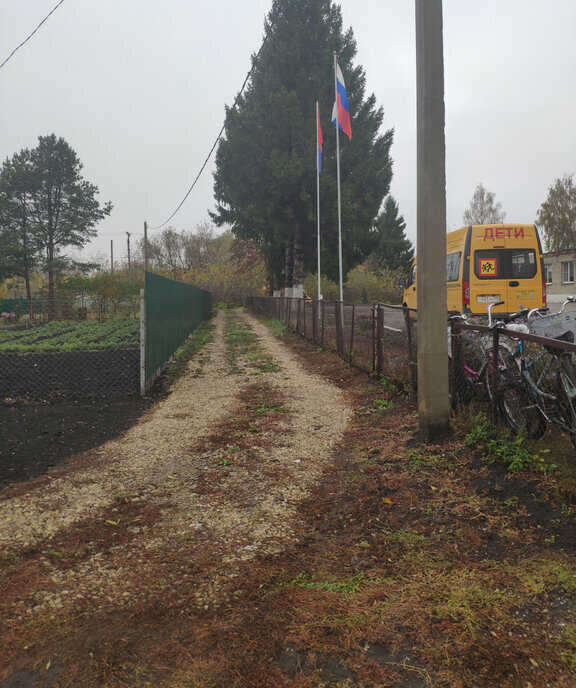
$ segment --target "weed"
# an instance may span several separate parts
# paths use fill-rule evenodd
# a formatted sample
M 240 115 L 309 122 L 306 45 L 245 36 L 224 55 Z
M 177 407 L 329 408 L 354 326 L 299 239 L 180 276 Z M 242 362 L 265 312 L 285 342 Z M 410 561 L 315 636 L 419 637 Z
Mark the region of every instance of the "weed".
M 576 624 L 568 624 L 563 630 L 561 640 L 568 648 L 568 650 L 561 653 L 562 659 L 566 665 L 572 669 L 576 666 Z
M 506 509 L 515 509 L 518 507 L 519 503 L 519 498 L 517 495 L 508 498 L 503 501 L 501 505 L 501 508 Z
M 52 549 L 50 549 L 45 553 L 52 557 L 54 557 L 58 559 L 60 559 L 63 557 L 63 553 Z
M 256 371 L 251 372 L 251 375 L 257 375 L 267 373 L 279 372 L 280 368 L 271 356 L 266 355 L 258 351 L 245 357 L 246 361 L 253 365 L 256 369 Z
M 280 404 L 269 404 L 265 403 L 256 409 L 256 413 L 263 414 L 271 413 L 275 412 L 284 411 L 284 406 Z
M 396 408 L 394 402 L 382 399 L 378 399 L 373 401 L 373 408 L 375 412 L 380 412 Z
M 398 530 L 390 533 L 388 536 L 391 541 L 403 544 L 410 545 L 414 545 L 422 543 L 425 539 L 425 537 L 414 531 L 406 530 Z
M 496 606 L 505 593 L 501 589 L 491 587 L 488 582 L 477 578 L 473 573 L 460 571 L 440 578 L 441 589 L 436 591 L 441 600 L 433 606 L 431 612 L 433 617 L 442 620 L 450 619 L 459 623 L 463 623 L 470 632 L 474 632 L 483 621 L 483 615 L 479 615 L 481 610 Z
M 380 384 L 391 392 L 391 393 L 396 394 L 400 391 L 397 385 L 388 379 L 384 377 L 383 376 L 380 380 Z
M 406 453 L 411 466 L 417 470 L 423 470 L 430 469 L 442 471 L 448 471 L 452 470 L 457 466 L 457 462 L 452 457 L 445 454 L 430 454 L 426 452 L 412 450 Z
M 527 446 L 525 437 L 521 432 L 512 440 L 505 438 L 498 437 L 497 430 L 486 418 L 483 414 L 479 414 L 475 419 L 471 429 L 465 439 L 466 445 L 480 448 L 485 457 L 493 460 L 497 459 L 506 464 L 511 472 L 523 471 L 530 467 L 535 468 L 545 473 L 550 473 L 556 468 L 555 464 L 546 463 L 542 455 L 535 453 Z
M 347 595 L 353 594 L 359 591 L 360 587 L 366 583 L 364 571 L 341 581 L 317 581 L 312 578 L 306 572 L 301 572 L 292 580 L 283 585 L 279 586 L 277 589 L 288 587 L 298 587 L 316 590 L 320 590 Z
M 205 321 L 199 325 L 176 352 L 173 360 L 170 364 L 162 377 L 162 384 L 168 386 L 172 383 L 187 371 L 187 364 L 204 346 L 213 340 L 213 335 L 215 327 L 212 321 Z M 201 372 L 202 366 L 205 362 L 203 358 L 198 358 L 199 365 L 195 375 L 198 376 Z
M 496 428 L 489 422 L 484 414 L 478 414 L 475 418 L 471 429 L 465 438 L 465 442 L 468 446 L 472 446 L 476 447 L 490 441 L 496 437 Z
M 425 509 L 425 513 L 430 514 L 436 514 L 441 512 L 444 510 L 444 506 L 445 505 L 440 502 L 432 502 L 428 504 L 427 504 Z
M 286 325 L 282 322 L 278 320 L 272 319 L 265 319 L 261 321 L 271 330 L 273 335 L 277 337 L 281 337 L 287 329 Z

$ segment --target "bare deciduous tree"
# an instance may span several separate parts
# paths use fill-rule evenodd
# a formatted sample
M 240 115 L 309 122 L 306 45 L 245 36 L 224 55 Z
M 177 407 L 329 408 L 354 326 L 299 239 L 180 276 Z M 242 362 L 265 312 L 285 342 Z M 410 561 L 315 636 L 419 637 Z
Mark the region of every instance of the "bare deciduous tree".
M 499 224 L 504 222 L 506 214 L 502 209 L 501 203 L 494 203 L 495 193 L 488 192 L 485 188 L 482 183 L 479 183 L 475 190 L 468 209 L 464 212 L 463 219 L 464 224 L 468 225 L 489 224 Z

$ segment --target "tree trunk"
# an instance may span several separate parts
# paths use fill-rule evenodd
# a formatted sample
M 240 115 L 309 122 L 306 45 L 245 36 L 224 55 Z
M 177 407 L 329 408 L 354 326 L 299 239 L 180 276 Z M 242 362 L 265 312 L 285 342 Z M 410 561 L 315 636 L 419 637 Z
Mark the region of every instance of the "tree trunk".
M 304 288 L 303 284 L 304 278 L 304 251 L 302 233 L 302 228 L 300 224 L 296 222 L 294 234 L 294 246 L 293 257 L 292 294 L 294 298 L 304 298 Z
M 294 263 L 294 243 L 287 239 L 285 250 L 285 297 L 291 297 L 292 294 Z
M 33 309 L 31 293 L 30 276 L 27 265 L 24 271 L 24 275 L 26 295 L 28 306 L 28 311 L 29 321 L 31 322 L 33 318 Z
M 29 250 L 29 248 L 26 219 L 24 219 L 23 234 L 24 264 L 23 277 L 25 281 L 25 285 L 28 308 L 28 312 L 29 320 L 32 321 L 33 315 L 33 309 L 31 297 L 30 274 L 31 260 Z
M 52 244 L 49 244 L 47 256 L 48 260 L 48 320 L 50 321 L 55 320 L 56 316 L 55 297 L 55 278 L 53 262 L 54 258 L 54 248 Z

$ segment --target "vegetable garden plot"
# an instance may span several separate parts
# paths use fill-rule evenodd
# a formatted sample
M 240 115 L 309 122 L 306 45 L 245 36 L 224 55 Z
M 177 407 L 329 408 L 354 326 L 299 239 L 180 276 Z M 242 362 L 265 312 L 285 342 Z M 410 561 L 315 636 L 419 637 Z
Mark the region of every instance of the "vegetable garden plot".
M 57 398 L 72 399 L 94 399 L 139 393 L 139 325 L 137 321 L 128 320 L 99 323 L 90 321 L 81 323 L 58 322 L 24 331 L 0 331 L 0 399 L 26 398 L 36 400 L 44 400 Z
M 113 320 L 102 323 L 95 321 L 76 322 L 70 321 L 53 322 L 45 325 L 25 330 L 0 330 L 0 353 L 5 352 L 71 351 L 76 350 L 124 349 L 139 348 L 139 320 Z

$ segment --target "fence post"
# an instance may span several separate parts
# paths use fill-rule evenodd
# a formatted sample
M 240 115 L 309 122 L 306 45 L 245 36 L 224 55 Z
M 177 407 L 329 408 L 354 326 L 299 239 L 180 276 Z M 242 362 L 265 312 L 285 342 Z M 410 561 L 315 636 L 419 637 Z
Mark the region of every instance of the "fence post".
M 297 316 L 296 327 L 296 331 L 298 334 L 302 334 L 301 329 L 300 331 L 301 319 L 301 309 L 302 301 L 301 299 L 297 299 Z
M 403 307 L 404 316 L 407 335 L 408 352 L 409 358 L 410 373 L 411 385 L 414 392 L 417 392 L 417 377 L 415 369 L 416 364 L 413 353 L 412 336 L 412 320 L 410 316 L 410 312 L 407 307 Z
M 371 321 L 372 329 L 372 373 L 376 373 L 377 359 L 376 332 L 376 305 L 374 302 L 372 305 L 372 323 Z
M 335 301 L 335 306 L 336 335 L 337 345 L 337 352 L 342 358 L 344 354 L 343 337 L 343 302 L 339 301 Z
M 355 316 L 355 306 L 353 303 L 352 308 L 352 320 L 351 324 L 350 343 L 349 362 L 352 363 L 353 357 L 354 336 Z
M 146 340 L 146 307 L 145 290 L 140 288 L 140 392 L 141 396 L 145 396 L 146 392 L 146 348 L 145 344 Z
M 319 313 L 318 309 L 319 301 L 313 299 L 312 304 L 312 317 L 313 321 L 312 326 L 312 338 L 313 342 L 317 343 L 318 331 L 318 323 Z
M 376 371 L 379 376 L 381 376 L 383 372 L 383 361 L 384 357 L 383 348 L 384 324 L 384 315 L 382 306 L 378 303 L 377 311 L 376 334 L 376 346 L 377 352 Z

